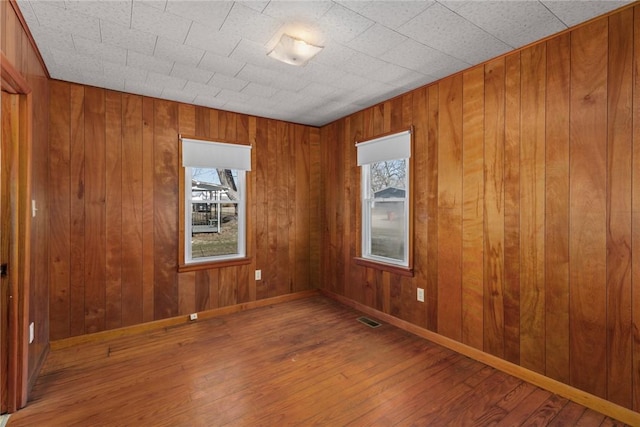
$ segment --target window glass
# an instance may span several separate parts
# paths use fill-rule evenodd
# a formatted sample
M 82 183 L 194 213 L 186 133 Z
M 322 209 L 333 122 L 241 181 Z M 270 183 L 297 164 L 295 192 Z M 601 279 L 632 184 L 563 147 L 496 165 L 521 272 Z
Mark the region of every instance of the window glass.
M 363 233 L 363 257 L 404 266 L 408 266 L 408 220 L 409 216 L 408 205 L 408 159 L 394 159 L 367 164 L 362 166 L 363 196 Z
M 186 167 L 185 172 L 185 240 L 185 262 L 192 262 L 211 261 L 236 258 L 245 256 L 244 232 L 245 224 L 245 208 L 244 191 L 245 171 L 232 169 L 222 169 Z

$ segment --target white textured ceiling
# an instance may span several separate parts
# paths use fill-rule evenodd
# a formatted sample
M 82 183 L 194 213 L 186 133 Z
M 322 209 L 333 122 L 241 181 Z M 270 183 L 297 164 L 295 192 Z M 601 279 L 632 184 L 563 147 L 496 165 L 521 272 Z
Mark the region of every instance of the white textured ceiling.
M 52 78 L 265 117 L 312 125 L 321 125 L 497 56 L 622 6 L 631 1 L 619 0 L 595 1 L 522 0 L 500 1 L 364 1 L 281 1 L 100 0 L 17 0 Z M 283 32 L 326 48 L 303 68 L 274 61 L 266 55 Z

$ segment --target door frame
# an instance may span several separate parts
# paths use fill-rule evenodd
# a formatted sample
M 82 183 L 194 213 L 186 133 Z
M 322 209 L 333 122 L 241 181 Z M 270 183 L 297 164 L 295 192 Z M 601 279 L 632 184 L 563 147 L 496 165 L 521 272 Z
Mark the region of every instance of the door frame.
M 17 168 L 16 175 L 18 180 L 12 187 L 11 197 L 15 198 L 16 203 L 12 203 L 11 213 L 16 219 L 11 231 L 13 247 L 10 252 L 10 272 L 11 278 L 9 307 L 10 311 L 8 330 L 8 371 L 7 408 L 9 413 L 14 412 L 26 405 L 28 392 L 29 344 L 29 313 L 31 242 L 31 187 L 32 107 L 32 90 L 25 78 L 15 69 L 4 53 L 0 52 L 1 86 L 2 90 L 19 97 L 18 115 Z

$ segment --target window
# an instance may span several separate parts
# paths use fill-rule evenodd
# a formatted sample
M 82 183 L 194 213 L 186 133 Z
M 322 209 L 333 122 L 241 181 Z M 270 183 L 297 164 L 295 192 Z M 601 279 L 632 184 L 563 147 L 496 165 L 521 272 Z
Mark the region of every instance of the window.
M 361 253 L 362 259 L 410 268 L 411 251 L 410 230 L 410 177 L 411 133 L 406 131 L 357 144 L 358 164 L 361 168 L 362 210 Z
M 240 259 L 246 258 L 246 171 L 251 169 L 250 146 L 205 141 L 182 138 L 181 148 L 184 171 L 184 182 L 182 186 L 184 205 L 183 216 L 182 264 L 189 264 Z

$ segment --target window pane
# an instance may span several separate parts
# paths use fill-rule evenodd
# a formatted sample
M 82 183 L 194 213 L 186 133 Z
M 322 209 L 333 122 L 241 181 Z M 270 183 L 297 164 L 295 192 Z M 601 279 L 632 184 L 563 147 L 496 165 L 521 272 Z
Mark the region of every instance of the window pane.
M 192 258 L 195 259 L 216 256 L 238 254 L 238 224 L 235 203 L 215 204 L 210 204 L 204 205 L 193 203 L 194 209 L 192 213 Z
M 215 257 L 238 255 L 240 251 L 239 241 L 241 237 L 238 213 L 240 208 L 238 204 L 241 200 L 241 182 L 238 178 L 238 171 L 226 169 L 215 169 L 191 168 L 191 194 L 190 213 L 187 217 L 191 231 L 190 245 L 192 260 Z
M 370 186 L 369 190 L 372 197 L 378 198 L 383 197 L 383 198 L 394 197 L 405 198 L 404 191 L 394 191 L 394 189 L 406 189 L 406 159 L 395 160 L 372 163 L 370 166 Z
M 403 261 L 405 250 L 405 205 L 405 201 L 393 201 L 387 202 L 376 201 L 371 203 L 371 229 L 370 233 L 371 243 L 370 249 L 371 255 Z

